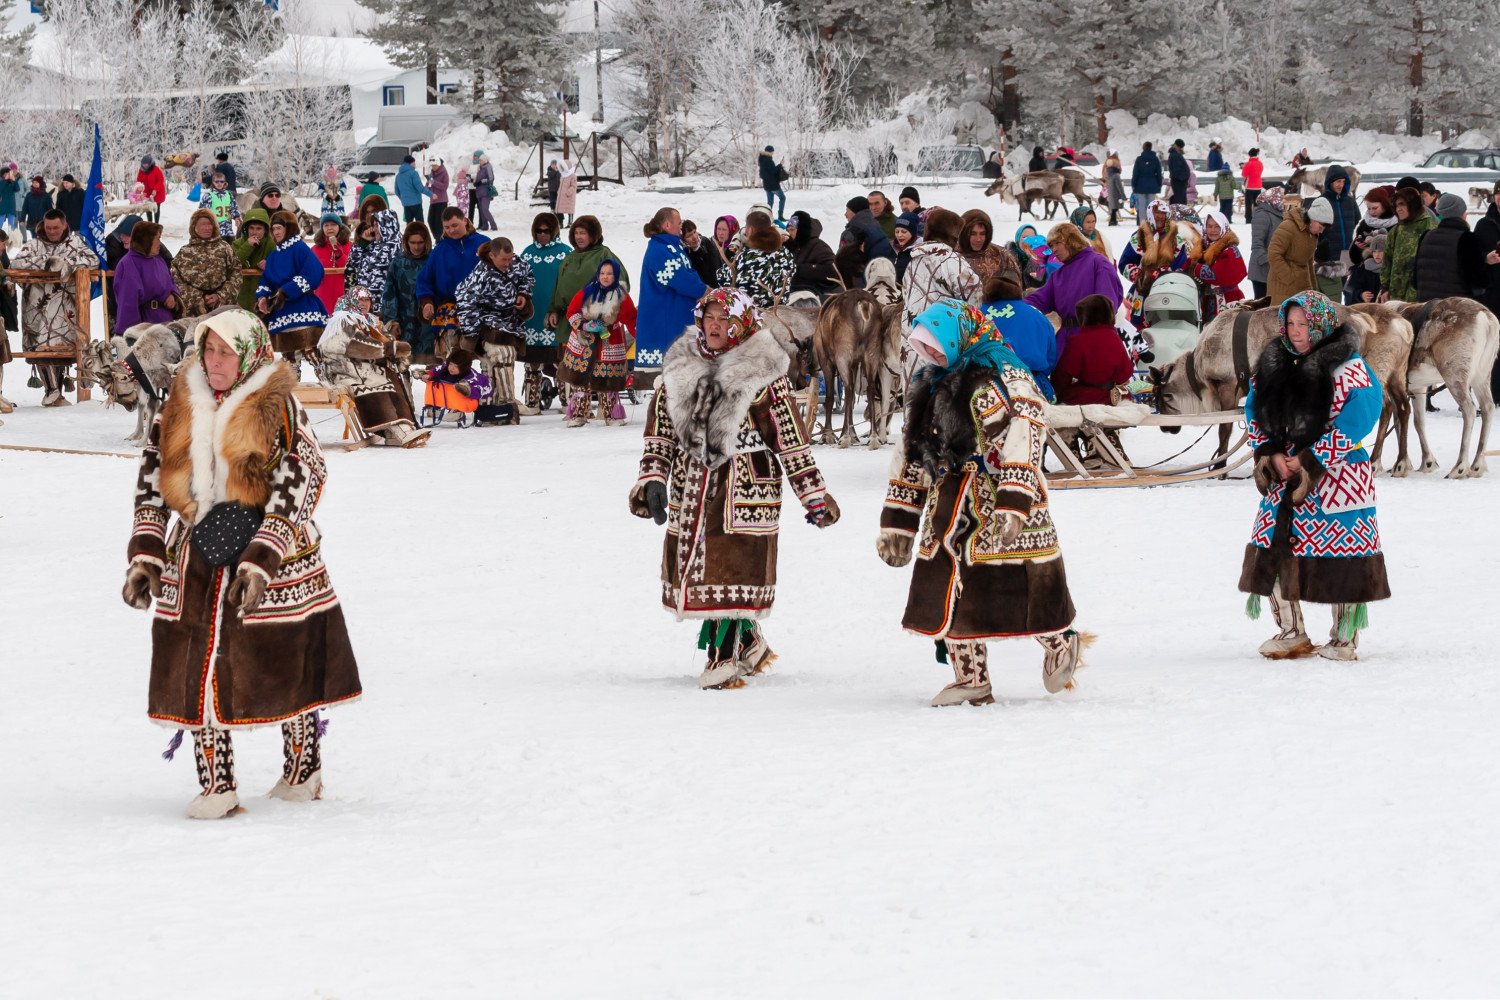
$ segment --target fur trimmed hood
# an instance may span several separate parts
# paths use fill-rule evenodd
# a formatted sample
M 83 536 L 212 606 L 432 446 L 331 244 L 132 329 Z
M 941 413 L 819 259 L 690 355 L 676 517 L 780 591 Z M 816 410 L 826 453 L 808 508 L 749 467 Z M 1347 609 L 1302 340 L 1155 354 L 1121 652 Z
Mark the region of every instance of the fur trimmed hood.
M 961 218 L 952 211 L 941 208 L 931 208 L 927 213 L 924 222 L 923 236 L 928 243 L 937 242 L 952 247 L 957 245 L 963 227 Z
M 291 432 L 290 400 L 299 380 L 295 370 L 283 361 L 264 366 L 221 400 L 216 400 L 201 364 L 188 364 L 178 373 L 160 416 L 160 492 L 167 506 L 194 525 L 217 503 L 231 501 L 262 509 L 271 497 L 271 472 L 280 461 L 275 452 L 279 432 Z
M 568 240 L 575 250 L 579 248 L 573 238 L 574 230 L 581 227 L 590 235 L 589 249 L 600 246 L 603 242 L 603 235 L 602 224 L 594 215 L 583 215 L 576 218 L 568 228 Z
M 989 215 L 981 209 L 971 209 L 963 214 L 961 218 L 961 230 L 958 246 L 963 253 L 982 253 L 992 245 L 994 232 L 993 224 Z M 984 234 L 984 246 L 977 251 L 971 249 L 969 241 L 972 231 L 976 226 L 980 227 Z
M 163 233 L 163 227 L 155 223 L 141 221 L 136 224 L 131 231 L 129 241 L 129 249 L 134 251 L 143 256 L 149 256 L 153 243 Z
M 583 320 L 599 320 L 607 327 L 612 327 L 618 319 L 621 308 L 627 297 L 627 293 L 618 281 L 599 298 L 591 300 L 585 299 L 582 303 L 579 314 Z
M 211 243 L 221 239 L 218 221 L 212 210 L 201 208 L 192 213 L 188 227 L 189 245 Z M 199 220 L 206 220 L 212 224 L 213 233 L 210 237 L 204 238 L 197 235 L 196 230 Z
M 1091 246 L 1089 241 L 1075 224 L 1071 222 L 1063 222 L 1055 225 L 1048 231 L 1047 238 L 1049 242 L 1060 245 L 1069 251 L 1069 259 Z
M 752 404 L 769 385 L 787 374 L 789 357 L 779 341 L 762 329 L 736 347 L 712 359 L 705 359 L 696 351 L 697 328 L 691 325 L 668 349 L 662 367 L 662 385 L 667 394 L 666 403 L 680 445 L 688 455 L 715 470 L 736 452 L 737 439 Z

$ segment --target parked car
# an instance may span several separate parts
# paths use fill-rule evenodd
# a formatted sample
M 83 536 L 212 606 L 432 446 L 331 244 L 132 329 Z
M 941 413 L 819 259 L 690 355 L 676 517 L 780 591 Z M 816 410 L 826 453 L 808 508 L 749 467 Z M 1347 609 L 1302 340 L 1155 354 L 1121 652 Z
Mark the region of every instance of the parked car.
M 1432 154 L 1420 165 L 1423 168 L 1476 169 L 1500 170 L 1500 149 L 1492 148 L 1450 148 L 1440 150 Z
M 382 176 L 393 175 L 398 171 L 406 156 L 415 155 L 429 145 L 427 142 L 390 142 L 372 141 L 363 147 L 351 172 L 360 177 L 372 172 Z
M 987 156 L 981 147 L 973 145 L 941 145 L 921 147 L 914 173 L 921 175 L 956 174 L 981 176 Z
M 1100 167 L 1100 162 L 1095 155 L 1087 152 L 1077 152 L 1073 165 L 1081 168 Z M 1057 169 L 1058 161 L 1056 157 L 1048 157 L 1047 162 L 1050 169 Z
M 811 149 L 796 155 L 789 169 L 792 174 L 810 178 L 850 178 L 855 176 L 855 169 L 852 159 L 846 151 L 840 148 Z

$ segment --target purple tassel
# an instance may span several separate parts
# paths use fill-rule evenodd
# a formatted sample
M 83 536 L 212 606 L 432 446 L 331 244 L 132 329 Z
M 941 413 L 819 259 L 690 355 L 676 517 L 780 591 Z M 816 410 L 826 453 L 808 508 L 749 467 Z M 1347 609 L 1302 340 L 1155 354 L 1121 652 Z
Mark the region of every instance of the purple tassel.
M 168 747 L 161 755 L 164 760 L 169 761 L 173 760 L 176 752 L 180 747 L 183 741 L 183 737 L 184 730 L 180 729 L 175 732 L 169 743 Z
M 316 730 L 317 735 L 320 739 L 326 735 L 329 725 L 328 721 L 322 719 L 319 711 L 315 710 L 312 715 Z
M 565 418 L 572 418 L 575 414 L 576 407 L 579 397 L 579 392 L 575 391 L 570 397 L 565 412 Z M 587 399 L 587 394 L 583 393 L 583 398 Z
M 613 419 L 622 420 L 626 418 L 626 413 L 617 393 L 615 394 L 613 405 L 610 411 L 610 417 Z

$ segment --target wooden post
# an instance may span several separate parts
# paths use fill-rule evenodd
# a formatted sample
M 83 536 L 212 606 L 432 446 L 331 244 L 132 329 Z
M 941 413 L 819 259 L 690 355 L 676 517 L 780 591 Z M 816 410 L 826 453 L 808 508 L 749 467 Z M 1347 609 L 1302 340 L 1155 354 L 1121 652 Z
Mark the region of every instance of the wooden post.
M 596 132 L 591 135 L 592 158 L 592 165 L 590 191 L 597 191 L 599 188 L 599 166 L 598 133 Z
M 75 339 L 75 385 L 77 402 L 83 402 L 91 399 L 91 393 L 88 382 L 82 377 L 84 352 L 88 349 L 91 341 L 91 278 L 95 269 L 81 268 L 74 272 L 75 286 L 75 301 L 78 314 L 80 336 Z

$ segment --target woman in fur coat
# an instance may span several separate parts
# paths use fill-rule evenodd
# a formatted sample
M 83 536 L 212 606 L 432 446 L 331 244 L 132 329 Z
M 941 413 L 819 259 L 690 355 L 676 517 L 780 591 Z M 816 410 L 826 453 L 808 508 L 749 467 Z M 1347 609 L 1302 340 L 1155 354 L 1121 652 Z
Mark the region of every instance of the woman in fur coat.
M 515 367 L 519 350 L 525 346 L 524 322 L 531 313 L 534 281 L 529 264 L 517 255 L 509 238 L 499 237 L 482 245 L 478 252 L 479 262 L 454 291 L 459 320 L 462 346 L 478 354 L 495 390 L 494 404 L 511 407 L 511 423 L 518 423 L 520 414 L 515 397 Z
M 364 429 L 379 443 L 405 448 L 425 446 L 431 431 L 417 429 L 414 409 L 403 372 L 411 360 L 412 348 L 397 336 L 381 331 L 379 317 L 373 313 L 374 298 L 368 290 L 355 285 L 336 303 L 318 347 L 315 369 L 321 383 L 347 389 Z
M 1132 235 L 1118 262 L 1118 270 L 1130 280 L 1132 285 L 1126 295 L 1132 324 L 1138 331 L 1145 326 L 1143 303 L 1153 281 L 1162 274 L 1183 271 L 1188 263 L 1187 242 L 1172 217 L 1171 208 L 1164 200 L 1156 199 L 1147 208 L 1147 217 Z
M 1248 276 L 1247 266 L 1239 248 L 1238 236 L 1231 229 L 1226 214 L 1211 210 L 1205 217 L 1203 239 L 1190 247 L 1187 273 L 1199 282 L 1201 324 L 1206 325 L 1228 304 L 1245 299 L 1240 285 Z
M 319 709 L 359 698 L 362 689 L 339 602 L 332 587 L 312 518 L 325 482 L 325 460 L 305 413 L 295 397 L 296 371 L 274 358 L 268 333 L 257 316 L 230 308 L 199 323 L 193 332 L 198 358 L 182 368 L 151 430 L 140 464 L 124 600 L 144 611 L 155 601 L 148 714 L 155 721 L 179 730 L 192 730 L 200 790 L 187 815 L 204 819 L 226 817 L 239 809 L 230 730 L 282 724 L 284 756 L 283 775 L 269 794 L 291 801 L 310 801 L 322 792 Z M 249 509 L 248 544 L 228 538 L 218 518 L 233 503 Z
M 772 335 L 759 331 L 759 309 L 738 289 L 722 288 L 706 292 L 695 309 L 695 323 L 668 348 L 660 384 L 649 408 L 639 477 L 629 496 L 630 513 L 668 525 L 662 564 L 662 603 L 679 619 L 703 620 L 698 647 L 707 651 L 707 662 L 699 681 L 701 688 L 738 688 L 776 659 L 760 631 L 759 620 L 769 614 L 775 597 L 776 561 L 783 475 L 790 483 L 812 524 L 821 528 L 835 524 L 840 514 L 814 461 L 787 375 L 787 355 Z
M 903 450 L 897 453 L 881 517 L 877 553 L 889 565 L 900 567 L 917 558 L 902 626 L 937 642 L 937 661 L 950 663 L 957 678 L 934 697 L 933 706 L 992 703 L 986 641 L 1032 635 L 1044 647 L 1043 682 L 1049 693 L 1069 687 L 1081 650 L 1058 537 L 1050 515 L 1042 461 L 1045 444 L 1045 404 L 1029 371 L 982 312 L 960 300 L 940 301 L 916 317 L 909 343 L 925 360 L 910 388 Z
M 287 210 L 275 212 L 270 223 L 274 248 L 267 258 L 256 292 L 256 309 L 265 319 L 274 349 L 288 359 L 315 348 L 327 321 L 327 314 L 316 292 L 324 277 L 323 267 L 309 246 L 301 239 L 295 215 Z
M 1377 526 L 1374 471 L 1362 442 L 1374 431 L 1383 407 L 1382 388 L 1357 351 L 1359 332 L 1337 322 L 1334 304 L 1318 292 L 1307 291 L 1289 298 L 1280 307 L 1281 336 L 1266 347 L 1255 364 L 1245 408 L 1247 431 L 1255 453 L 1255 482 L 1262 496 L 1245 556 L 1238 589 L 1251 594 L 1246 611 L 1252 619 L 1260 617 L 1260 597 L 1269 597 L 1278 633 L 1259 647 L 1262 655 L 1276 660 L 1317 654 L 1332 660 L 1356 660 L 1359 632 L 1367 625 L 1367 603 L 1391 596 Z M 1333 625 L 1327 645 L 1316 647 L 1306 633 L 1301 606 L 1304 601 L 1333 605 Z
M 590 393 L 598 393 L 598 407 L 608 426 L 625 422 L 625 412 L 619 400 L 619 392 L 625 388 L 628 376 L 628 355 L 635 338 L 636 309 L 630 295 L 619 283 L 620 264 L 611 258 L 601 263 L 594 279 L 572 299 L 567 312 L 570 334 L 557 372 L 560 380 L 583 391 L 571 393 L 566 415 L 569 427 L 585 426 L 590 416 Z
M 241 264 L 232 246 L 221 237 L 217 221 L 210 210 L 200 209 L 193 213 L 189 226 L 190 240 L 171 261 L 170 269 L 180 292 L 183 316 L 200 316 L 221 306 L 236 302 L 242 285 Z

